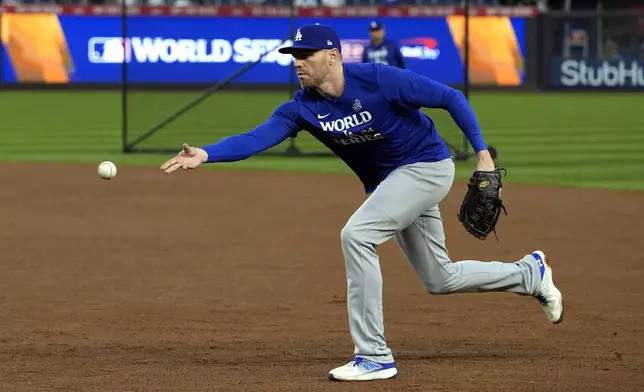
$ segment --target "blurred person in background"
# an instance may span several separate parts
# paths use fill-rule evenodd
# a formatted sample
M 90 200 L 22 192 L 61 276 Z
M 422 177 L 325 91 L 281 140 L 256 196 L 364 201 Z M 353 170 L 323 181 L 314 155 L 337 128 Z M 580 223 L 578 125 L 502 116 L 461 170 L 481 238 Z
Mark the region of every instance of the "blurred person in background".
M 404 70 L 405 66 L 404 59 L 399 46 L 397 42 L 385 38 L 385 29 L 383 24 L 380 21 L 374 20 L 370 22 L 369 27 L 370 43 L 364 47 L 362 58 L 363 63 L 371 62 L 374 63 L 380 63 L 398 67 Z

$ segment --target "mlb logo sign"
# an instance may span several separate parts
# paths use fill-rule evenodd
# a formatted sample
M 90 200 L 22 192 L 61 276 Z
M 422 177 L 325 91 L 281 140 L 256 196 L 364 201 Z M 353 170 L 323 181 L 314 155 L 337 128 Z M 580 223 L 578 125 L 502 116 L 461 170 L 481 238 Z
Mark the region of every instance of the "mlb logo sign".
M 116 64 L 130 61 L 131 57 L 131 47 L 129 39 L 124 39 L 121 37 L 91 37 L 88 42 L 88 58 L 91 63 L 106 64 Z

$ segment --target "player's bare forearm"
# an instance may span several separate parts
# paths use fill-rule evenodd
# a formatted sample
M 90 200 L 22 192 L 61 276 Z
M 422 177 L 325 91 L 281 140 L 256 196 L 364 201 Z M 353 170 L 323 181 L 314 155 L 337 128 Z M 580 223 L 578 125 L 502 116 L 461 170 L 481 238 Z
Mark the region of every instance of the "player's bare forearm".
M 477 164 L 477 170 L 482 171 L 495 171 L 495 165 L 494 161 L 491 156 L 490 152 L 486 149 L 477 152 L 478 161 Z

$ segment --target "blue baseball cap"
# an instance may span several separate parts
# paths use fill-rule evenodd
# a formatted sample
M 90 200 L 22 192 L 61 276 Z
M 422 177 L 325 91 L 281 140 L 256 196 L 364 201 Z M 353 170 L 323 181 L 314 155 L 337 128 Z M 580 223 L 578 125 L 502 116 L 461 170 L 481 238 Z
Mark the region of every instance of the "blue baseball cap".
M 291 46 L 285 47 L 278 49 L 279 53 L 290 54 L 298 50 L 313 50 L 332 49 L 334 48 L 341 52 L 341 42 L 335 30 L 329 26 L 316 23 L 317 24 L 304 25 L 298 29 L 294 38 Z
M 381 21 L 377 20 L 371 20 L 369 24 L 369 31 L 375 31 L 379 30 L 384 27 L 384 25 Z

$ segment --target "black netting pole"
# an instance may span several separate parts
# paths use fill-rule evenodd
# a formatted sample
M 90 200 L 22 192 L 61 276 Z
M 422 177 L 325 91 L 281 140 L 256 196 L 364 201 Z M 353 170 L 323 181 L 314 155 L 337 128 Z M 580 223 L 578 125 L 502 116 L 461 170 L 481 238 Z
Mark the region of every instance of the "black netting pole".
M 470 66 L 469 55 L 470 53 L 469 48 L 470 28 L 469 24 L 470 14 L 470 0 L 465 0 L 464 6 L 464 77 L 463 94 L 465 95 L 466 99 L 470 100 L 470 96 L 469 92 L 470 88 Z M 463 149 L 465 154 L 468 154 L 468 150 L 469 144 L 467 139 L 464 135 L 463 140 Z
M 128 54 L 128 44 L 127 40 L 128 34 L 127 18 L 128 14 L 126 2 L 122 2 L 121 28 L 123 52 L 123 60 L 121 66 L 121 92 L 122 136 L 122 146 L 123 152 L 129 152 L 130 150 L 128 139 L 128 112 L 127 108 L 128 80 L 127 76 Z
M 289 36 L 294 38 L 295 34 L 296 28 L 297 8 L 295 4 L 295 0 L 291 0 L 290 15 L 290 19 Z M 291 96 L 292 97 L 295 91 L 295 74 L 294 61 L 289 68 L 288 66 L 289 72 L 289 100 Z
M 296 30 L 297 8 L 295 2 L 295 0 L 291 0 L 290 5 L 290 17 L 289 36 L 294 40 Z M 288 68 L 289 72 L 289 86 L 288 90 L 289 94 L 289 100 L 293 97 L 296 87 L 295 72 L 296 74 L 294 63 L 293 61 Z M 289 146 L 285 152 L 288 155 L 298 155 L 301 153 L 298 147 L 296 146 L 295 137 L 291 137 L 289 140 Z

